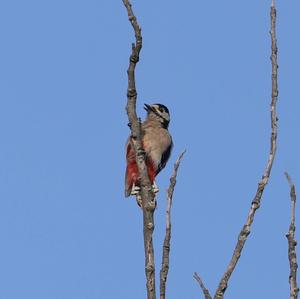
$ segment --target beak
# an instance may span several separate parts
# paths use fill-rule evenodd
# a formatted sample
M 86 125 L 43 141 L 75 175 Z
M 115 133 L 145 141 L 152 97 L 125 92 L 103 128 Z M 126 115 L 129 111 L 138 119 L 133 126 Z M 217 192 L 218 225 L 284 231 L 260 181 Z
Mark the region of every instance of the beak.
M 153 111 L 153 109 L 151 105 L 145 104 L 144 105 L 144 109 L 148 112 Z

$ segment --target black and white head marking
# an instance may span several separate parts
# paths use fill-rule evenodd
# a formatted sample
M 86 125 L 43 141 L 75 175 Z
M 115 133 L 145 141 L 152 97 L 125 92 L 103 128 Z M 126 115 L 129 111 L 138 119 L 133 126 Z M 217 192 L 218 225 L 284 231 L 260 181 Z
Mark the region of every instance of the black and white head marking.
M 168 108 L 165 105 L 157 103 L 155 104 L 150 104 L 152 105 L 145 104 L 144 108 L 148 113 L 153 113 L 157 116 L 158 116 L 161 121 L 165 127 L 168 127 L 168 125 L 170 121 L 170 116 Z

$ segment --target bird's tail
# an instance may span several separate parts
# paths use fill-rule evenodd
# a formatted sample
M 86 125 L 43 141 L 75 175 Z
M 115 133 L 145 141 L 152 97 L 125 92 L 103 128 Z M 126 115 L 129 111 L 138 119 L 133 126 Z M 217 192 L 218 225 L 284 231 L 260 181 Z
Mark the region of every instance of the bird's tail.
M 138 171 L 136 163 L 135 162 L 133 163 L 128 164 L 126 168 L 125 179 L 125 197 L 129 197 L 131 193 L 133 185 L 134 183 L 135 185 L 137 184 L 138 176 Z

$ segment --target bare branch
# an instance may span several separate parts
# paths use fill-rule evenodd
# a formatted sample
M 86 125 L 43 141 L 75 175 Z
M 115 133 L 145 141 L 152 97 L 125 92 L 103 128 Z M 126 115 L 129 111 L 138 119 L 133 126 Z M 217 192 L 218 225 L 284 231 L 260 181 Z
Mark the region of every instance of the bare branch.
M 154 222 L 155 198 L 148 175 L 145 160 L 145 152 L 142 146 L 142 134 L 141 125 L 136 113 L 136 105 L 137 95 L 135 83 L 135 69 L 136 65 L 139 60 L 139 56 L 142 46 L 142 40 L 141 29 L 134 14 L 129 0 L 122 0 L 127 10 L 129 20 L 135 32 L 135 43 L 132 44 L 132 52 L 129 61 L 129 66 L 127 71 L 128 77 L 127 102 L 126 108 L 130 125 L 131 133 L 136 155 L 136 160 L 140 176 L 141 184 L 141 194 L 143 209 L 143 228 L 144 238 L 145 260 L 145 270 L 147 282 L 147 299 L 156 299 L 155 290 L 155 275 L 154 252 L 152 239 L 152 235 L 154 230 Z
M 271 7 L 275 7 L 276 3 L 275 5 L 275 0 L 272 0 L 271 5 Z
M 212 298 L 208 290 L 205 286 L 202 280 L 198 274 L 199 273 L 195 272 L 194 273 L 193 277 L 196 279 L 199 284 L 199 285 L 201 288 L 205 297 L 205 299 L 212 299 Z
M 288 240 L 288 255 L 290 267 L 289 284 L 290 282 L 290 298 L 293 299 L 297 299 L 299 290 L 297 283 L 297 270 L 298 266 L 297 262 L 296 247 L 297 243 L 295 239 L 295 229 L 296 231 L 295 222 L 295 217 L 296 195 L 295 186 L 293 183 L 291 178 L 287 172 L 285 172 L 286 177 L 288 181 L 290 187 L 291 209 L 290 223 L 289 230 L 286 236 Z
M 176 183 L 177 174 L 180 163 L 186 151 L 182 152 L 174 165 L 174 170 L 172 175 L 170 179 L 170 183 L 169 187 L 167 191 L 167 198 L 166 221 L 166 230 L 165 237 L 163 245 L 163 249 L 162 264 L 160 272 L 160 299 L 165 299 L 166 288 L 166 284 L 169 267 L 169 254 L 170 250 L 171 228 L 171 210 L 173 198 L 173 194 Z
M 214 299 L 222 299 L 226 290 L 229 280 L 241 255 L 243 248 L 248 236 L 250 233 L 250 229 L 253 222 L 256 210 L 260 207 L 262 197 L 264 189 L 267 184 L 269 180 L 270 175 L 276 152 L 277 146 L 276 142 L 277 140 L 277 120 L 276 107 L 278 94 L 277 71 L 278 67 L 277 62 L 277 51 L 276 28 L 276 11 L 275 4 L 273 1 L 270 12 L 271 20 L 271 46 L 272 54 L 271 52 L 272 70 L 272 85 L 271 114 L 271 130 L 270 151 L 268 161 L 263 175 L 260 181 L 254 198 L 251 205 L 247 220 L 240 233 L 238 237 L 238 240 L 231 259 L 226 271 L 223 276 L 220 282 L 214 297 Z

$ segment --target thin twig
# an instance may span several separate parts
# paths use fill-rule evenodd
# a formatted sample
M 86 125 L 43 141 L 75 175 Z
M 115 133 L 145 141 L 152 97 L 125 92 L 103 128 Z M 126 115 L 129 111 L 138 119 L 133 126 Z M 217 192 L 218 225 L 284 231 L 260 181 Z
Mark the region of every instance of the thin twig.
M 195 272 L 194 273 L 193 277 L 196 279 L 199 284 L 199 285 L 201 288 L 205 297 L 205 299 L 212 299 L 211 295 L 210 295 L 209 291 L 205 286 L 202 280 L 198 274 L 199 273 Z
M 136 155 L 136 160 L 138 168 L 140 174 L 141 188 L 140 194 L 142 199 L 143 211 L 143 230 L 144 238 L 145 260 L 145 269 L 147 284 L 147 299 L 156 299 L 155 290 L 155 275 L 154 252 L 152 239 L 152 235 L 154 230 L 155 197 L 152 188 L 148 175 L 145 160 L 145 152 L 142 146 L 142 134 L 141 125 L 136 113 L 136 105 L 137 95 L 135 83 L 135 69 L 136 65 L 139 60 L 139 56 L 142 46 L 142 40 L 141 29 L 134 14 L 129 0 L 122 0 L 127 10 L 129 20 L 134 30 L 135 36 L 135 43 L 132 44 L 132 50 L 129 61 L 129 66 L 127 71 L 128 77 L 127 104 L 126 108 L 131 130 L 131 135 Z
M 234 270 L 241 255 L 243 248 L 248 236 L 250 233 L 250 229 L 253 222 L 256 210 L 260 207 L 262 197 L 264 189 L 267 184 L 269 180 L 270 175 L 277 148 L 277 120 L 276 107 L 278 94 L 277 71 L 278 67 L 277 62 L 277 51 L 276 28 L 276 12 L 275 3 L 273 2 L 270 10 L 271 22 L 271 46 L 272 54 L 271 52 L 272 70 L 272 84 L 271 117 L 271 128 L 272 128 L 270 144 L 270 151 L 268 161 L 263 175 L 260 181 L 254 198 L 251 205 L 247 220 L 240 233 L 238 237 L 238 240 L 231 259 L 226 271 L 223 276 L 220 282 L 215 294 L 214 299 L 222 299 L 226 290 L 230 277 Z
M 298 266 L 297 262 L 296 247 L 297 243 L 295 239 L 295 229 L 296 231 L 295 222 L 295 215 L 296 197 L 296 193 L 295 186 L 293 183 L 291 178 L 287 172 L 285 172 L 286 177 L 288 181 L 290 188 L 291 208 L 290 223 L 289 230 L 286 236 L 288 240 L 288 256 L 290 267 L 289 284 L 290 282 L 290 298 L 293 299 L 297 299 L 299 290 L 297 283 L 297 270 Z
M 275 7 L 275 0 L 272 0 L 271 5 L 273 7 Z
M 182 159 L 185 153 L 185 152 L 186 151 L 182 152 L 174 165 L 174 170 L 172 175 L 170 179 L 170 183 L 169 187 L 167 191 L 167 198 L 166 221 L 166 230 L 165 237 L 163 245 L 163 249 L 162 264 L 160 272 L 160 299 L 165 299 L 166 288 L 166 284 L 169 267 L 169 254 L 170 250 L 171 228 L 171 209 L 172 205 L 174 188 L 175 188 L 178 169 L 180 165 Z

